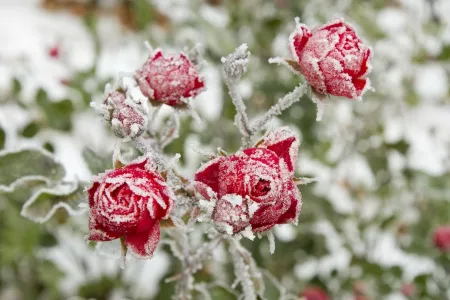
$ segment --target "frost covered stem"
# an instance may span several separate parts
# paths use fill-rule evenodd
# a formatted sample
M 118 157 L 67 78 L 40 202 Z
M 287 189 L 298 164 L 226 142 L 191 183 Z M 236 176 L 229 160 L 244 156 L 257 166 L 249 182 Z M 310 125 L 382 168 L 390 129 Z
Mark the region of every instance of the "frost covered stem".
M 257 300 L 257 295 L 252 277 L 249 271 L 250 267 L 244 259 L 243 254 L 241 249 L 242 247 L 239 242 L 235 238 L 230 238 L 229 241 L 230 241 L 231 253 L 235 273 L 237 281 L 235 282 L 241 284 L 243 291 L 243 295 L 245 300 Z
M 223 67 L 225 76 L 225 82 L 229 91 L 229 94 L 236 109 L 237 113 L 235 122 L 247 143 L 249 142 L 252 134 L 250 127 L 245 105 L 243 101 L 242 97 L 238 91 L 238 82 L 243 74 L 246 72 L 248 62 L 248 58 L 250 54 L 247 50 L 247 44 L 242 44 L 232 53 L 227 56 L 222 58 Z
M 263 116 L 253 122 L 250 131 L 253 133 L 259 130 L 271 119 L 275 116 L 279 115 L 285 110 L 291 106 L 296 102 L 300 100 L 300 99 L 305 93 L 307 89 L 307 84 L 305 83 L 296 87 L 295 89 L 278 100 L 278 102 L 271 107 Z

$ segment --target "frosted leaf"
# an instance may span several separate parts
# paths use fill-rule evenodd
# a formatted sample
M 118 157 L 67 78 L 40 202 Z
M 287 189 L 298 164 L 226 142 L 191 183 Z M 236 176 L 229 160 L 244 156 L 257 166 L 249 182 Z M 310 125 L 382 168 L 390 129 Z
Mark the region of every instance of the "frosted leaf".
M 58 186 L 40 189 L 26 201 L 21 210 L 21 215 L 35 222 L 42 223 L 46 222 L 55 214 L 58 209 L 63 209 L 71 216 L 83 214 L 87 212 L 87 210 L 78 206 L 85 198 L 82 187 L 76 182 L 75 183 L 58 185 Z
M 64 177 L 65 171 L 62 165 L 56 161 L 52 154 L 44 150 L 29 148 L 25 148 L 14 151 L 6 150 L 0 152 L 0 191 L 10 191 L 14 190 L 15 185 L 19 184 L 24 181 L 31 180 L 41 180 L 48 183 L 60 180 Z

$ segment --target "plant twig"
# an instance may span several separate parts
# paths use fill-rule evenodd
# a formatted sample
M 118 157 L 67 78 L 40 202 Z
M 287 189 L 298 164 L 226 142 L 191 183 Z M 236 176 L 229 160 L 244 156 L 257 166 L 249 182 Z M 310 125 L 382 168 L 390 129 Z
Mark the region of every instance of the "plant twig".
M 305 93 L 307 89 L 307 84 L 303 83 L 295 88 L 295 89 L 278 100 L 278 102 L 271 107 L 263 116 L 253 122 L 252 123 L 250 130 L 253 133 L 259 130 L 271 119 L 275 116 L 279 115 L 285 110 L 291 106 L 296 102 L 300 100 L 300 99 Z
M 222 58 L 223 67 L 225 76 L 225 82 L 228 88 L 230 96 L 237 112 L 235 120 L 236 125 L 239 129 L 244 139 L 244 144 L 248 144 L 252 135 L 246 110 L 246 107 L 238 90 L 238 82 L 241 77 L 246 71 L 248 62 L 248 58 L 250 54 L 247 50 L 247 44 L 242 44 L 232 53 L 227 56 Z

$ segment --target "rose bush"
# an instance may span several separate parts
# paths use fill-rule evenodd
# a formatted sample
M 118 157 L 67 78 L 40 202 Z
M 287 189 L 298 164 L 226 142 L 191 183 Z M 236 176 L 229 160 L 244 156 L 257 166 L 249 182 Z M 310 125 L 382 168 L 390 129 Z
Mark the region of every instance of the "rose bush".
M 175 198 L 174 194 L 161 176 L 150 168 L 148 157 L 133 162 L 125 167 L 108 171 L 93 178 L 92 184 L 88 189 L 88 197 L 90 210 L 88 239 L 92 241 L 109 241 L 122 237 L 129 250 L 139 258 L 147 258 L 151 257 L 159 241 L 160 235 L 160 220 L 168 217 L 172 209 Z
M 208 200 L 215 199 L 216 203 L 211 217 L 219 228 L 230 233 L 238 233 L 250 225 L 253 232 L 260 232 L 268 230 L 275 225 L 293 222 L 297 220 L 301 207 L 301 194 L 293 181 L 294 169 L 298 153 L 299 143 L 298 139 L 288 127 L 282 127 L 266 136 L 256 147 L 243 150 L 227 157 L 219 157 L 207 163 L 195 173 L 195 186 L 198 192 Z

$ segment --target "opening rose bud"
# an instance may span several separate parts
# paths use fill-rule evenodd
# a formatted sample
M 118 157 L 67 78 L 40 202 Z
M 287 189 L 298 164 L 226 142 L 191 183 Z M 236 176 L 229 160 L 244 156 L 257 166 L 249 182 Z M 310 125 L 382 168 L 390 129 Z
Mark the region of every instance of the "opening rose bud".
M 249 148 L 226 157 L 221 156 L 207 163 L 196 172 L 195 179 L 196 190 L 207 200 L 218 199 L 213 210 L 212 218 L 221 232 L 238 233 L 250 225 L 252 232 L 263 232 L 278 224 L 290 223 L 296 221 L 300 212 L 301 204 L 301 195 L 294 182 L 294 169 L 298 153 L 299 143 L 298 139 L 288 127 L 282 127 L 266 136 L 263 141 L 253 148 Z
M 363 94 L 370 88 L 370 81 L 367 76 L 371 70 L 370 62 L 372 55 L 371 49 L 362 43 L 361 39 L 357 36 L 355 30 L 342 19 L 336 19 L 322 26 L 316 28 L 310 31 L 308 27 L 304 24 L 299 23 L 297 18 L 297 26 L 293 33 L 290 35 L 289 42 L 291 52 L 298 66 L 298 70 L 302 74 L 312 87 L 316 93 L 325 95 L 328 94 L 338 96 L 346 97 L 350 99 L 360 99 Z
M 187 99 L 194 97 L 204 90 L 205 86 L 203 80 L 200 76 L 195 66 L 184 53 L 180 53 L 174 56 L 165 57 L 160 49 L 156 49 L 150 56 L 139 71 L 135 75 L 142 93 L 152 101 L 166 104 L 172 106 L 181 107 L 186 106 Z
M 93 178 L 92 184 L 88 190 L 88 195 L 90 211 L 88 239 L 92 241 L 107 241 L 122 238 L 127 248 L 139 258 L 151 258 L 160 238 L 160 228 L 159 221 L 168 217 L 172 209 L 175 197 L 173 192 L 158 173 L 150 169 L 148 158 L 142 158 L 126 166 L 118 169 L 108 171 Z
M 106 121 L 109 122 L 115 135 L 120 138 L 129 138 L 133 139 L 141 135 L 145 130 L 147 126 L 147 117 L 145 108 L 142 103 L 137 102 L 127 96 L 123 90 L 119 89 L 108 94 L 107 98 L 104 102 L 104 109 L 103 114 Z

